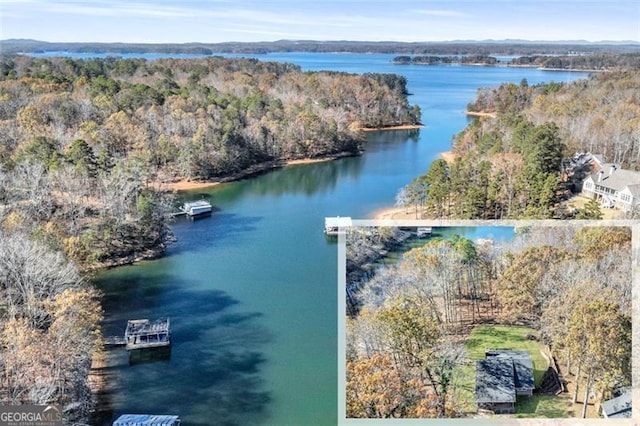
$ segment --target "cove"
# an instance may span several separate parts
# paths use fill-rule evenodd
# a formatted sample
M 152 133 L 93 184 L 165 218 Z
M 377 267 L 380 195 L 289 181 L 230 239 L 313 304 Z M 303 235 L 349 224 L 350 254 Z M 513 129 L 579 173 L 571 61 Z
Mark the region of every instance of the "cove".
M 182 195 L 186 199 L 208 197 L 217 211 L 210 217 L 195 221 L 179 219 L 172 225 L 177 239 L 162 259 L 103 271 L 93 282 L 103 293 L 104 335 L 120 335 L 128 319 L 170 317 L 173 336 L 170 352 L 131 361 L 123 349 L 106 350 L 106 366 L 102 369 L 107 387 L 98 397 L 98 410 L 93 419 L 94 424 L 108 424 L 122 413 L 178 414 L 186 425 L 335 425 L 337 421 L 337 246 L 323 237 L 324 216 L 372 217 L 376 210 L 393 204 L 397 191 L 416 176 L 424 173 L 439 154 L 450 149 L 452 137 L 466 126 L 465 105 L 473 100 L 477 88 L 527 78 L 529 85 L 547 81 L 567 81 L 587 76 L 583 73 L 552 72 L 523 68 L 401 65 L 390 64 L 393 55 L 291 53 L 256 56 L 261 60 L 276 60 L 297 63 L 305 70 L 327 69 L 351 72 L 394 72 L 407 76 L 410 102 L 421 106 L 425 127 L 420 130 L 369 132 L 364 155 L 328 162 L 288 167 L 244 180 Z

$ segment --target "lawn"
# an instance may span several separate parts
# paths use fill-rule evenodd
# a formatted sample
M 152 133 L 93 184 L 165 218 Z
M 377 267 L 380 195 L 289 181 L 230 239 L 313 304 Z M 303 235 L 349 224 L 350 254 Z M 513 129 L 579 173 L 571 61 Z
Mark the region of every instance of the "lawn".
M 469 364 L 461 369 L 457 378 L 462 389 L 459 396 L 465 403 L 466 411 L 473 412 L 478 410 L 475 401 L 475 361 L 484 359 L 486 349 L 504 349 L 525 350 L 531 355 L 534 367 L 534 382 L 535 386 L 539 385 L 548 366 L 540 351 L 540 345 L 537 341 L 526 339 L 527 335 L 539 336 L 537 331 L 529 327 L 517 326 L 488 325 L 475 327 L 471 332 L 464 345 L 470 360 Z M 516 405 L 516 417 L 568 417 L 566 398 L 543 395 L 535 395 L 530 398 L 518 398 Z

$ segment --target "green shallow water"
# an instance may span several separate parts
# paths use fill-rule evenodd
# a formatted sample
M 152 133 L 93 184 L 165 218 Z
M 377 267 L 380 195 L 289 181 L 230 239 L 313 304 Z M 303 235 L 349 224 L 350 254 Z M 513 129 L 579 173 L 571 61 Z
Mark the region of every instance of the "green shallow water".
M 337 423 L 337 252 L 335 243 L 327 241 L 322 232 L 324 216 L 371 217 L 375 210 L 393 204 L 396 191 L 417 175 L 424 173 L 433 159 L 450 148 L 451 137 L 468 122 L 461 112 L 473 98 L 477 87 L 528 78 L 530 84 L 546 80 L 574 79 L 584 74 L 544 73 L 538 70 L 472 67 L 393 67 L 385 55 L 344 55 L 316 54 L 315 66 L 357 72 L 401 72 L 408 77 L 411 102 L 421 106 L 426 127 L 418 131 L 377 132 L 369 135 L 365 155 L 330 162 L 289 167 L 249 179 L 187 194 L 187 198 L 209 197 L 217 210 L 211 217 L 195 221 L 178 219 L 173 226 L 178 240 L 162 259 L 105 271 L 94 280 L 104 294 L 104 335 L 121 335 L 128 319 L 171 317 L 173 342 L 170 352 L 129 360 L 124 348 L 107 350 L 106 390 L 99 395 L 99 410 L 92 422 L 106 425 L 122 413 L 178 414 L 187 425 L 332 425 Z M 312 70 L 313 54 L 288 54 L 276 59 L 295 61 Z

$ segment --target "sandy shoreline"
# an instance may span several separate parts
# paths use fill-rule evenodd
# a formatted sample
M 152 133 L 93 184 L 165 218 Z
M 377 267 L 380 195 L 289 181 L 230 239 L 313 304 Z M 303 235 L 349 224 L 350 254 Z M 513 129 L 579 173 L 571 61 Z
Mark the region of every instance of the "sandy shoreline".
M 485 117 L 496 118 L 498 114 L 491 112 L 481 112 L 465 110 L 465 115 L 475 117 Z
M 254 165 L 243 171 L 233 175 L 209 181 L 191 181 L 186 179 L 182 179 L 174 182 L 155 182 L 151 185 L 157 190 L 166 191 L 188 191 L 209 188 L 220 184 L 239 180 L 268 171 L 284 167 L 311 164 L 332 161 L 340 158 L 357 155 L 359 153 L 347 152 L 342 152 L 330 156 L 315 158 L 307 158 L 283 161 L 275 161 Z
M 411 130 L 420 129 L 424 127 L 426 127 L 422 124 L 417 124 L 415 125 L 406 125 L 392 126 L 377 128 L 361 128 L 360 130 L 364 131 L 365 132 L 384 131 L 391 130 Z
M 193 181 L 186 179 L 182 179 L 172 182 L 153 182 L 150 186 L 157 190 L 164 191 L 188 191 L 209 188 L 220 184 L 239 180 L 274 169 L 291 166 L 304 165 L 331 161 L 345 157 L 358 155 L 362 153 L 345 152 L 342 152 L 324 157 L 295 159 L 291 160 L 275 160 L 270 162 L 254 165 L 243 171 L 233 175 L 208 181 Z M 406 125 L 392 126 L 377 128 L 360 128 L 364 132 L 403 130 L 413 130 L 425 127 L 422 123 L 414 125 Z
M 421 218 L 422 209 L 418 208 L 417 214 L 415 206 L 411 206 L 407 207 L 387 207 L 374 212 L 373 215 L 373 219 L 378 220 L 415 220 Z M 440 152 L 440 157 L 450 164 L 454 162 L 458 155 L 451 151 Z
M 446 151 L 441 153 L 440 152 L 440 157 L 448 163 L 450 164 L 454 162 L 457 157 L 459 156 L 452 151 Z
M 384 208 L 374 212 L 373 217 L 374 220 L 415 220 L 421 218 L 421 209 L 418 209 L 417 215 L 414 205 L 407 207 L 390 207 Z

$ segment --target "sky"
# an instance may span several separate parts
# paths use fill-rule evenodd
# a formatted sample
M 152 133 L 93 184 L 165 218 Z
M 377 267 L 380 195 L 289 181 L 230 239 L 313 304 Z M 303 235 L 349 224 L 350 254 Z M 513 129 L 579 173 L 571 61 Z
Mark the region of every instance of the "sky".
M 409 42 L 462 40 L 511 39 L 554 41 L 560 40 L 615 41 L 629 40 L 640 41 L 640 0 L 465 0 L 249 0 L 12 0 L 0 0 L 0 39 L 25 38 L 56 42 L 126 42 L 159 43 L 297 40 L 405 41 Z

